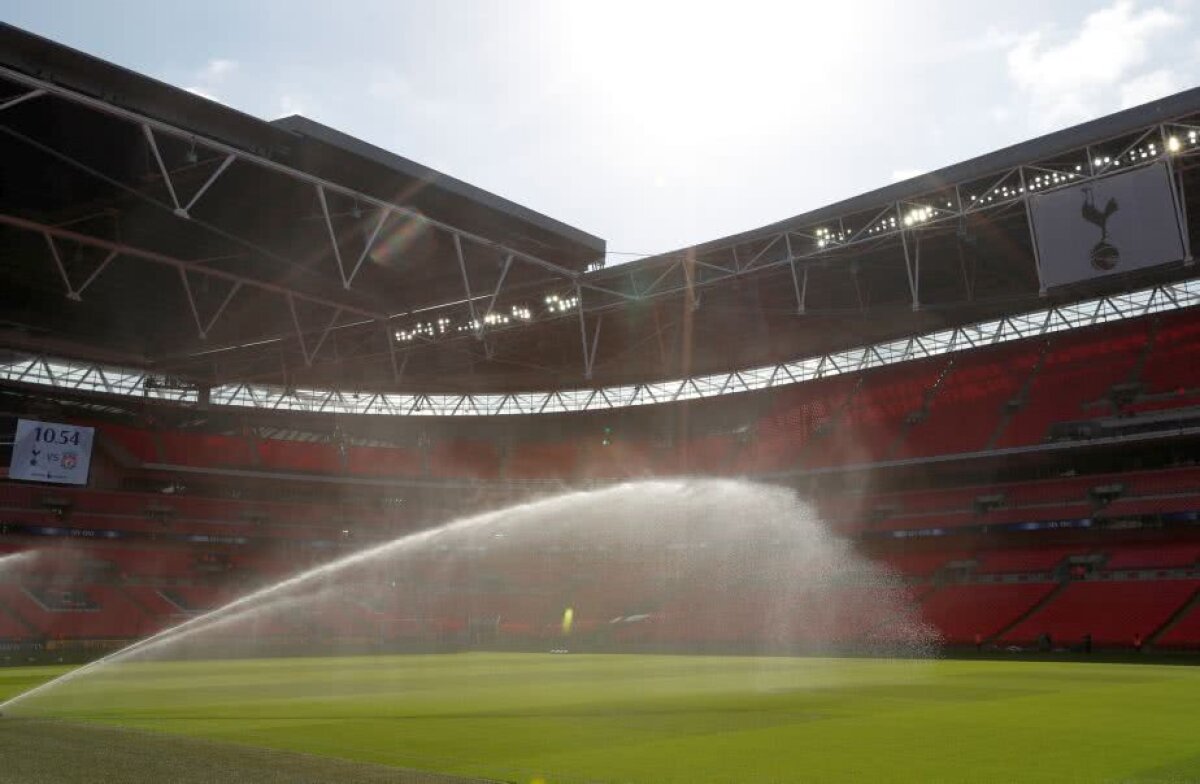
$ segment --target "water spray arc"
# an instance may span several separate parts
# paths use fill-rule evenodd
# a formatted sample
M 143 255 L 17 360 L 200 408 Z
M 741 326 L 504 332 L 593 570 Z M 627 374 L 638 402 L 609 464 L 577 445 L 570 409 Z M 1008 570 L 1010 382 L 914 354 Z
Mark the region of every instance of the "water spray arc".
M 906 589 L 895 576 L 859 555 L 850 543 L 828 531 L 811 509 L 788 490 L 734 480 L 689 479 L 639 482 L 551 497 L 462 519 L 387 542 L 300 573 L 174 626 L 0 703 L 0 711 L 24 713 L 47 697 L 126 662 L 177 657 L 243 624 L 280 620 L 317 626 L 349 603 L 367 604 L 388 595 L 424 608 L 430 616 L 452 612 L 492 617 L 540 617 L 556 640 L 569 634 L 573 641 L 634 630 L 668 641 L 703 639 L 759 645 L 762 651 L 798 646 L 832 651 L 849 642 L 881 652 L 923 653 L 935 636 L 917 617 Z M 637 624 L 617 624 L 613 616 L 654 620 Z M 541 610 L 529 610 L 530 601 L 544 603 Z

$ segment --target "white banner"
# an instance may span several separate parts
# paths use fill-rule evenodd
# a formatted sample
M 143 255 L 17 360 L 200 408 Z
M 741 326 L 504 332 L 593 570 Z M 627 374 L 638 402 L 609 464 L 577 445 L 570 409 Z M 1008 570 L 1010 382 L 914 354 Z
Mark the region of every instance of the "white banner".
M 8 477 L 15 479 L 82 485 L 87 485 L 94 434 L 94 428 L 21 419 L 18 423 L 14 441 Z
M 1172 185 L 1166 165 L 1159 163 L 1071 187 L 1031 196 L 1029 202 L 1043 285 L 1048 288 L 1180 260 L 1185 254 Z

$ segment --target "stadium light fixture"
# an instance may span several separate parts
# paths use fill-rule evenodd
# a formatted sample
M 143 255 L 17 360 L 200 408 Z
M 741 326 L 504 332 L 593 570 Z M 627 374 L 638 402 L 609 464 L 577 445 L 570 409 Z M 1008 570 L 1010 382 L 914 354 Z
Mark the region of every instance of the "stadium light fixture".
M 1181 146 L 1180 140 L 1175 136 L 1170 136 L 1167 141 L 1167 148 L 1170 153 L 1175 153 L 1179 151 Z

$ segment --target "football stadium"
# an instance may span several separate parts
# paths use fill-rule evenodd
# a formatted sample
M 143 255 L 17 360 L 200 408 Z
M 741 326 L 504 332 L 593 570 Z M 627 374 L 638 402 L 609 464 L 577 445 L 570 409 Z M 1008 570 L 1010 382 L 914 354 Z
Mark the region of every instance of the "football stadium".
M 605 240 L 298 114 L 270 122 L 5 24 L 0 45 L 0 782 L 1200 781 L 1200 282 L 1189 241 L 1200 220 L 1200 87 L 1076 125 L 746 232 L 622 264 L 606 264 Z

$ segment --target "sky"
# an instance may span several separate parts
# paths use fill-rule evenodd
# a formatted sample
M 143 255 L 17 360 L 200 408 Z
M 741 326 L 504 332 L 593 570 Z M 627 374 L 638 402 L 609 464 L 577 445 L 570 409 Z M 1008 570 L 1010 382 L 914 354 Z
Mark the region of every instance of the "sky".
M 0 0 L 0 19 L 263 118 L 302 114 L 607 239 L 612 263 L 695 244 L 777 221 L 883 185 L 1200 84 L 1200 0 L 1077 2 L 1071 0 L 816 2 L 617 0 L 358 0 L 351 2 L 208 0 L 193 3 L 129 0 Z

